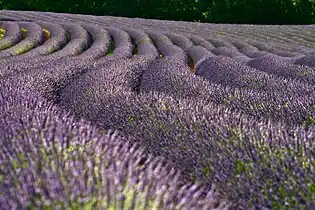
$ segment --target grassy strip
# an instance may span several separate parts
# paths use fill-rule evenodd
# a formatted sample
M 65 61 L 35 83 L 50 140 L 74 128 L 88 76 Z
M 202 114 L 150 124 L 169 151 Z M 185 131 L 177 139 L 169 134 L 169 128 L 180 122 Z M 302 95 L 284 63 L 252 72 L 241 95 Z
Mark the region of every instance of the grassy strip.
M 13 55 L 18 55 L 26 52 L 29 51 L 29 48 L 32 47 L 33 43 L 28 44 L 30 45 L 25 45 L 22 47 L 15 50 L 13 50 Z M 26 38 L 27 34 L 27 29 L 23 28 L 21 28 L 22 36 L 22 40 Z M 13 45 L 12 47 L 14 47 Z
M 71 39 L 71 33 L 68 31 L 66 31 L 66 35 L 67 41 L 68 43 Z
M 132 55 L 137 55 L 138 53 L 138 46 L 134 39 L 132 38 L 131 37 L 131 42 L 133 46 L 132 53 Z
M 27 35 L 27 29 L 23 28 L 21 28 L 22 33 L 22 37 L 24 40 Z
M 43 29 L 44 34 L 45 36 L 45 40 L 48 40 L 51 36 L 50 31 L 46 30 L 48 29 Z
M 164 56 L 159 50 L 154 39 L 153 38 L 149 36 L 150 39 L 152 43 L 155 47 L 157 50 L 159 54 L 160 59 L 161 58 L 165 57 Z
M 111 36 L 110 35 L 111 41 L 110 42 L 108 51 L 105 55 L 105 56 L 109 56 L 112 55 L 115 49 L 115 42 L 113 37 Z
M 192 73 L 195 73 L 196 71 L 194 62 L 192 58 L 188 56 L 188 65 Z
M 0 28 L 0 39 L 2 39 L 5 35 L 6 31 L 2 28 Z

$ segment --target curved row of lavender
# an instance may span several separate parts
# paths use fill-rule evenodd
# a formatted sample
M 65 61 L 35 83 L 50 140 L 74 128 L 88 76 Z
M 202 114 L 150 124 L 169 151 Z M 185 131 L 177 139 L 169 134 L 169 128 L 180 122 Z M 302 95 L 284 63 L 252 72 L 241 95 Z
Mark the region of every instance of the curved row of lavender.
M 51 208 L 129 209 L 242 209 L 315 208 L 314 146 L 315 132 L 315 29 L 311 26 L 268 26 L 207 24 L 114 17 L 15 11 L 0 11 L 0 17 L 8 20 L 2 21 L 0 27 L 5 33 L 0 42 L 0 57 L 2 64 L 0 68 L 1 107 L 0 136 L 1 151 L 0 164 L 0 202 L 0 207 L 8 209 Z M 109 131 L 115 131 L 120 137 L 113 137 Z

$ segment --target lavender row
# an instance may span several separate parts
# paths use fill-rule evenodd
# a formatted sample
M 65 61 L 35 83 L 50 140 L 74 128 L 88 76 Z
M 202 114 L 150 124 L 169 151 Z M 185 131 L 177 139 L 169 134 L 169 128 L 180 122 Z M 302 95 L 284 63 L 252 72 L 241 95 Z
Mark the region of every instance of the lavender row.
M 314 101 L 314 97 L 308 98 L 299 97 L 296 95 L 290 96 L 286 94 L 281 94 L 276 92 L 247 89 L 241 89 L 230 86 L 225 86 L 215 83 L 211 83 L 200 77 L 192 74 L 189 71 L 189 67 L 179 59 L 171 58 L 153 61 L 144 73 L 141 80 L 140 92 L 147 93 L 153 92 L 165 94 L 174 98 L 189 98 L 193 100 L 197 100 L 202 99 L 217 104 L 221 104 L 234 110 L 237 110 L 252 116 L 258 119 L 271 119 L 274 121 L 280 121 L 290 125 L 304 124 L 309 117 L 315 116 L 313 105 Z
M 131 56 L 132 54 L 133 46 L 132 46 L 130 37 L 126 32 L 116 28 L 110 27 L 104 27 L 100 29 L 106 29 L 107 33 L 109 33 L 109 34 L 111 38 L 110 44 L 114 42 L 114 48 L 116 49 L 109 49 L 111 48 L 109 45 L 105 54 L 106 55 L 112 55 L 112 56 L 105 58 L 107 59 L 113 60 L 111 59 L 127 58 Z M 49 16 L 47 17 L 43 17 L 48 20 L 55 21 L 59 18 L 54 16 Z M 61 20 L 68 24 L 72 23 L 72 22 L 68 20 L 70 19 L 66 17 Z M 91 33 L 95 33 L 92 30 Z M 86 26 L 86 21 L 85 24 Z M 115 52 L 112 51 L 114 50 Z
M 84 24 L 86 25 L 82 25 L 90 34 L 93 40 L 92 39 L 92 44 L 89 48 L 79 55 L 78 54 L 77 58 L 88 58 L 95 59 L 99 58 L 103 56 L 110 50 L 111 38 L 109 33 L 105 29 L 101 28 L 96 25 Z
M 224 190 L 219 192 L 230 197 L 235 205 L 246 205 L 245 207 L 270 207 L 270 202 L 282 203 L 282 199 L 276 200 L 273 195 L 281 194 L 280 188 L 290 192 L 292 185 L 298 192 L 294 198 L 289 194 L 285 196 L 289 199 L 297 199 L 299 205 L 314 206 L 313 200 L 306 197 L 310 195 L 307 188 L 300 184 L 312 177 L 312 171 L 304 171 L 302 167 L 306 160 L 311 170 L 314 159 L 308 159 L 313 148 L 312 143 L 314 132 L 311 128 L 308 132 L 302 128 L 289 128 L 282 124 L 278 124 L 266 121 L 258 121 L 251 117 L 208 102 L 200 98 L 194 101 L 187 99 L 175 99 L 164 93 L 141 94 L 137 95 L 130 93 L 130 89 L 121 89 L 122 84 L 116 81 L 104 83 L 108 78 L 103 76 L 105 71 L 99 71 L 80 78 L 67 87 L 60 97 L 60 106 L 70 111 L 79 118 L 83 118 L 104 129 L 117 129 L 139 141 L 150 154 L 161 155 L 171 161 L 174 167 L 183 169 L 183 174 L 187 179 L 198 180 L 209 184 L 214 182 Z M 288 167 L 294 167 L 293 171 L 303 170 L 302 174 L 286 174 Z M 283 176 L 290 176 L 289 178 L 278 181 L 276 179 Z M 305 153 L 294 154 L 294 151 L 302 151 L 301 147 Z M 269 154 L 278 154 L 273 157 Z M 267 183 L 276 183 L 271 186 Z M 112 90 L 118 88 L 119 92 Z M 269 167 L 273 170 L 266 171 Z M 288 162 L 293 165 L 287 166 Z M 283 133 L 278 133 L 279 129 Z M 121 77 L 120 81 L 125 80 Z
M 122 30 L 116 28 L 108 27 L 110 28 L 106 28 L 106 29 L 113 38 L 113 40 L 115 44 L 115 48 L 111 57 L 112 58 L 105 58 L 113 60 L 111 59 L 129 58 L 132 56 L 132 52 L 134 47 L 131 41 L 131 39 L 128 33 Z
M 145 139 L 142 143 L 146 142 L 150 145 L 151 143 L 152 148 L 159 149 L 151 142 L 158 136 L 162 136 L 164 139 L 164 131 L 167 134 L 171 134 L 172 132 L 165 131 L 159 129 L 158 132 L 152 132 L 152 125 L 161 126 L 158 124 L 160 123 L 156 124 L 156 119 L 151 119 L 152 117 L 156 117 L 154 106 L 155 102 L 151 103 L 149 98 L 145 98 L 139 99 L 139 102 L 134 106 L 135 112 L 134 114 L 133 109 L 126 105 L 132 105 L 132 97 L 125 95 L 113 97 L 114 96 L 108 97 L 108 90 L 111 94 L 113 88 L 117 87 L 117 82 L 113 84 L 111 89 L 107 85 L 103 83 L 98 83 L 95 81 L 99 80 L 100 82 L 105 81 L 112 81 L 112 79 L 106 80 L 106 78 L 102 77 L 98 74 L 93 77 L 90 73 L 90 76 L 87 76 L 84 78 L 92 80 L 89 84 L 90 87 L 87 87 L 86 84 L 78 81 L 74 81 L 72 85 L 67 87 L 75 89 L 78 91 L 84 93 L 81 97 L 78 97 L 78 93 L 74 94 L 70 92 L 71 98 L 62 96 L 59 98 L 66 101 L 62 103 L 72 103 L 73 100 L 74 107 L 81 109 L 77 113 L 91 117 L 95 116 L 94 117 L 94 121 L 89 118 L 92 122 L 97 121 L 99 126 L 103 126 L 105 130 L 110 124 L 114 128 L 119 128 L 125 132 L 134 132 L 133 135 L 138 135 L 142 133 L 138 131 L 146 132 L 150 132 L 142 135 L 149 137 L 149 139 Z M 164 147 L 169 144 L 165 142 L 165 138 L 163 142 L 159 139 L 155 142 L 159 142 L 160 146 L 163 146 L 161 154 L 166 155 L 168 154 L 168 149 Z M 158 99 L 158 103 L 162 105 L 162 116 L 164 116 L 165 110 L 169 109 L 168 104 L 163 102 L 159 103 L 160 99 Z M 181 140 L 186 142 L 188 151 L 192 151 L 193 150 L 188 148 L 196 148 L 191 145 L 189 138 L 187 142 L 185 135 Z M 199 161 L 201 160 L 193 155 L 191 160 L 183 159 L 185 163 L 191 166 L 189 163 L 193 160 L 197 160 Z M 196 169 L 197 171 L 193 172 L 192 176 L 199 178 L 203 176 L 200 171 Z M 139 130 L 134 128 L 134 124 L 143 126 L 144 125 L 148 126 L 148 128 L 144 128 L 140 127 Z M 231 113 L 225 115 L 232 117 L 230 119 L 238 119 Z M 121 119 L 125 119 L 130 123 L 126 125 L 120 123 L 126 122 Z M 186 107 L 191 107 L 194 109 L 198 106 L 194 104 Z M 158 122 L 168 122 L 164 117 Z M 165 126 L 162 126 L 162 128 L 168 128 L 172 129 L 169 124 Z M 189 128 L 189 129 L 182 128 L 184 132 L 193 130 Z M 115 76 L 116 81 L 122 81 L 119 77 Z M 183 101 L 180 101 L 179 104 L 183 104 L 184 108 L 186 106 Z M 141 121 L 147 119 L 152 124 Z M 102 100 L 104 97 L 104 102 L 99 102 L 94 100 Z M 147 108 L 144 109 L 140 107 L 143 106 L 143 102 Z M 226 124 L 227 122 L 220 119 L 221 123 Z M 209 110 L 213 110 L 213 104 L 208 106 L 212 108 Z M 178 114 L 170 114 L 170 116 L 178 116 Z M 191 123 L 190 118 L 185 124 Z M 205 154 L 200 152 L 192 153 L 195 154 Z M 113 69 L 119 69 L 118 66 L 114 66 Z M 171 122 L 172 125 L 177 127 L 178 125 Z M 193 139 L 191 139 L 195 141 L 194 135 L 187 135 L 193 137 Z M 173 138 L 166 137 L 167 140 L 172 140 Z M 174 154 L 179 154 L 178 152 L 170 151 Z M 171 110 L 178 110 L 178 108 L 171 108 Z M 140 119 L 143 119 L 139 122 L 133 122 Z M 201 149 L 200 144 L 197 144 L 197 147 Z M 35 78 L 34 81 L 41 82 L 37 79 Z M 85 102 L 89 106 L 83 106 Z M 142 116 L 137 114 L 141 113 L 145 114 Z M 188 153 L 187 157 L 191 157 L 190 153 Z M 187 170 L 186 175 L 187 177 L 188 175 L 189 170 Z M 98 72 L 103 74 L 103 70 Z M 216 116 L 218 112 L 214 110 Z M 205 169 L 205 174 L 208 170 L 210 169 Z M 173 146 L 175 145 L 171 145 L 172 148 L 177 148 Z M 125 113 L 128 113 L 127 116 L 124 116 Z M 232 151 L 238 151 L 233 148 Z M 240 186 L 246 186 L 241 183 Z M 120 71 L 125 72 L 125 70 L 123 69 Z M 242 164 L 237 162 L 236 165 Z M 200 104 L 204 104 L 202 100 Z M 176 162 L 174 159 L 174 162 L 178 163 L 178 159 Z M 180 160 L 183 160 L 181 155 Z M 186 110 L 184 113 L 188 113 Z M 209 117 L 209 114 L 205 115 Z M 240 130 L 244 130 L 241 127 Z M 207 139 L 202 137 L 201 139 Z M 175 142 L 181 142 L 180 140 Z M 218 130 L 220 127 L 219 123 Z M 198 177 L 196 174 L 199 173 Z M 130 70 L 133 72 L 135 70 Z M 227 155 L 230 157 L 230 154 Z M 106 92 L 102 91 L 106 90 Z M 141 101 L 142 105 L 140 103 Z
M 129 35 L 125 32 L 121 30 L 111 27 L 106 27 L 100 30 L 106 29 L 107 33 L 110 35 L 112 40 L 109 42 L 115 42 L 115 52 L 108 51 L 110 47 L 109 45 L 106 52 L 104 55 L 109 54 L 111 55 L 113 52 L 113 56 L 108 57 L 105 59 L 111 59 L 109 60 L 116 59 L 126 57 L 130 57 L 132 53 L 133 45 L 132 47 L 131 41 Z M 39 15 L 42 17 L 46 20 L 48 21 L 52 21 L 54 22 L 58 20 L 58 16 L 54 17 L 55 16 L 49 16 Z M 68 18 L 63 18 L 62 21 L 68 27 L 73 24 L 72 22 L 68 21 Z M 75 54 L 71 54 L 73 57 L 73 55 L 77 55 L 79 54 L 76 50 Z M 76 27 L 80 27 L 79 23 L 74 25 L 79 25 Z M 95 31 L 92 29 L 91 33 L 94 33 Z M 80 56 L 79 58 L 85 55 L 87 54 L 85 52 L 84 55 Z M 72 48 L 71 44 L 69 48 Z M 81 50 L 80 52 L 82 52 L 82 47 Z M 99 55 L 96 56 L 99 57 Z M 34 18 L 35 19 L 36 15 Z
M 153 40 L 154 44 L 158 50 L 163 56 L 164 57 L 177 57 L 181 59 L 184 63 L 188 63 L 188 58 L 184 50 L 179 47 L 174 45 L 170 39 L 165 35 L 160 32 L 152 31 L 148 31 L 147 33 L 150 37 Z
M 224 47 L 218 47 L 214 49 L 211 52 L 216 55 L 221 56 L 223 56 L 232 58 L 236 57 L 243 56 L 245 56 L 237 50 L 232 48 Z
M 275 33 L 281 30 L 290 30 L 290 28 L 283 26 L 280 27 L 276 26 L 259 26 L 260 28 L 256 27 L 252 25 L 246 26 L 242 26 L 242 27 L 229 24 L 221 25 L 223 24 L 215 24 L 217 25 L 209 24 L 193 23 L 169 21 L 155 20 L 147 20 L 138 18 L 136 22 L 145 25 L 149 25 L 153 27 L 159 28 L 165 26 L 170 30 L 176 31 L 181 30 L 185 31 L 188 33 L 192 32 L 193 33 L 206 34 L 206 33 L 210 34 L 215 32 L 217 30 L 224 30 L 231 29 L 227 31 L 230 32 L 228 33 L 239 30 L 243 32 L 250 33 L 252 28 L 255 30 L 261 30 L 261 32 L 268 30 L 268 37 Z M 98 17 L 94 16 L 78 15 L 71 15 L 71 17 L 80 18 L 85 18 L 102 20 L 116 22 L 120 22 L 123 24 L 128 24 L 130 25 L 133 20 L 128 20 L 128 18 L 110 17 L 106 16 Z M 33 12 L 23 12 L 23 14 L 34 14 L 38 15 L 43 14 L 49 15 L 57 17 L 70 17 L 70 15 L 66 14 L 49 13 Z M 309 27 L 305 26 L 297 26 L 301 28 L 298 32 L 308 34 L 305 32 L 309 32 Z M 255 34 L 258 37 L 263 33 Z M 6 11 L 6 13 L 11 13 L 11 11 Z M 284 38 L 283 36 L 278 38 Z
M 126 30 L 131 37 L 133 38 L 135 46 L 136 46 L 137 50 L 136 54 L 142 56 L 148 56 L 159 57 L 159 55 L 158 50 L 157 50 L 149 36 L 144 32 L 136 30 Z
M 37 15 L 27 14 L 26 16 L 34 21 L 36 21 L 39 16 L 42 21 L 44 21 L 54 23 L 56 23 L 62 26 L 66 31 L 67 44 L 64 46 L 58 51 L 48 55 L 46 56 L 51 56 L 55 58 L 58 58 L 70 56 L 75 56 L 83 52 L 88 48 L 89 48 L 92 43 L 91 36 L 83 27 L 77 24 L 73 24 L 63 19 L 59 19 L 58 21 L 54 18 L 50 18 L 49 16 L 41 15 Z M 17 17 L 17 14 L 13 14 L 16 15 Z M 21 18 L 23 17 L 18 17 Z
M 247 63 L 247 65 L 260 70 L 268 73 L 277 75 L 282 76 L 286 78 L 298 79 L 300 81 L 314 85 L 315 83 L 315 69 L 302 65 L 294 65 L 278 59 L 273 56 L 265 56 L 263 57 L 257 58 L 252 60 Z
M 5 34 L 3 38 L 0 41 L 0 49 L 2 50 L 10 47 L 18 43 L 22 38 L 22 33 L 19 25 L 15 23 L 9 22 L 2 22 L 1 25 L 1 29 L 2 27 L 5 31 Z
M 207 39 L 214 47 L 215 45 L 215 48 L 225 47 L 230 48 L 236 48 L 232 45 L 234 44 L 232 44 L 226 40 L 224 40 L 220 38 L 209 38 Z
M 13 46 L 5 50 L 0 52 L 0 57 L 4 57 L 22 54 L 36 47 L 36 46 L 40 45 L 45 41 L 45 37 L 43 32 L 41 26 L 35 23 L 25 22 L 18 22 L 22 32 L 23 38 L 20 42 Z
M 195 73 L 196 69 L 196 67 L 206 59 L 209 57 L 212 57 L 216 55 L 214 55 L 209 51 L 205 48 L 200 46 L 192 46 L 187 50 L 187 54 L 192 60 L 194 65 L 193 66 L 193 73 Z
M 265 91 L 269 93 L 274 92 L 283 95 L 289 96 L 296 97 L 301 95 L 307 97 L 314 97 L 314 87 L 310 85 L 299 82 L 294 80 L 277 77 L 273 75 L 269 74 L 241 64 L 236 62 L 232 59 L 225 57 L 210 57 L 203 61 L 196 69 L 196 75 L 199 75 L 211 81 L 219 84 L 226 85 L 234 87 L 251 89 L 252 90 Z
M 67 44 L 67 31 L 61 26 L 57 24 L 53 24 L 48 22 L 36 22 L 43 28 L 41 29 L 46 30 L 49 32 L 50 36 L 44 43 L 34 49 L 31 50 L 21 55 L 21 57 L 27 56 L 34 57 L 50 54 L 57 51 L 62 48 Z
M 104 132 L 92 126 L 85 121 L 76 121 L 65 112 L 43 99 L 24 94 L 22 90 L 23 86 L 18 87 L 11 85 L 7 86 L 1 85 L 1 89 L 5 90 L 1 95 L 0 101 L 1 105 L 0 124 L 1 129 L 0 154 L 0 190 L 0 205 L 1 209 L 55 208 L 89 208 L 93 205 L 93 209 L 109 208 L 130 209 L 146 209 L 150 208 L 167 209 L 224 209 L 228 206 L 224 200 L 217 199 L 213 189 L 207 193 L 203 185 L 184 182 L 179 172 L 170 167 L 165 159 L 146 155 L 140 146 L 114 132 Z
M 184 50 L 185 51 L 187 51 L 190 47 L 194 46 L 194 43 L 189 39 L 182 35 L 180 35 L 170 33 L 165 34 L 169 37 L 173 44 L 177 45 L 178 46 Z
M 91 43 L 91 38 L 89 34 L 83 27 L 79 25 L 70 24 L 66 24 L 62 23 L 64 24 L 59 24 L 65 29 L 66 29 L 68 35 L 67 36 L 68 43 L 62 49 L 47 56 L 53 56 L 58 58 L 60 57 L 73 56 L 77 55 L 81 53 L 85 50 L 90 47 Z
M 245 62 L 249 60 L 247 59 L 243 56 L 239 54 L 238 54 L 236 55 L 235 55 L 238 61 L 240 61 L 245 63 Z M 260 53 L 254 56 L 262 56 L 267 55 L 269 54 L 265 52 L 261 52 L 263 53 Z M 228 49 L 222 49 L 220 50 L 224 50 L 223 53 L 230 53 Z M 223 46 L 219 44 L 221 43 L 219 41 L 217 45 L 216 43 L 216 46 Z M 224 47 L 226 44 L 223 44 Z M 216 51 L 220 51 L 219 49 Z M 216 41 L 215 39 L 214 41 Z
M 246 42 L 239 40 L 231 40 L 231 43 L 242 53 L 251 58 L 254 57 L 256 57 L 255 54 L 256 53 L 260 51 L 255 47 L 246 43 Z
M 212 45 L 214 44 L 212 44 L 205 39 L 199 36 L 193 35 L 195 36 L 191 36 L 190 38 L 192 42 L 196 45 L 203 47 L 208 50 L 210 51 L 216 48 Z

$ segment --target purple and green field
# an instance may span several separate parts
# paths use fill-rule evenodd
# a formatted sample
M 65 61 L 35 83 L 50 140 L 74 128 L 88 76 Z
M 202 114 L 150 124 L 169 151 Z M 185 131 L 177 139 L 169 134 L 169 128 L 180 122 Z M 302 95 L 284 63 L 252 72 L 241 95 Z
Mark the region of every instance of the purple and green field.
M 58 13 L 0 10 L 0 210 L 49 209 L 163 210 L 283 209 L 315 209 L 315 25 L 241 25 L 200 23 Z

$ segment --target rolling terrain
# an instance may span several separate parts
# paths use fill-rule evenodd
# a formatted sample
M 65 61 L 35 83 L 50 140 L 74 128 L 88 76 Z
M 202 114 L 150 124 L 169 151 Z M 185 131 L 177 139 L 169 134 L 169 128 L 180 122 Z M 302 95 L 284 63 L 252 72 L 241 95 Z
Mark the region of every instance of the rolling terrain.
M 205 209 L 315 209 L 315 144 L 315 25 L 242 25 L 199 23 L 102 16 L 23 11 L 11 11 L 1 10 L 0 16 L 0 209 Z

